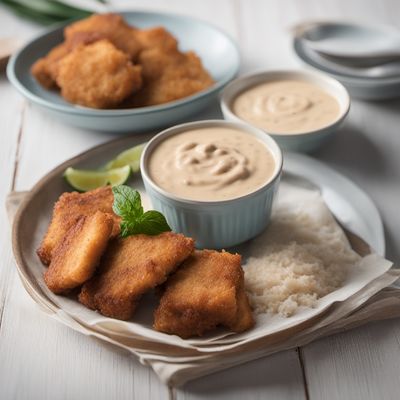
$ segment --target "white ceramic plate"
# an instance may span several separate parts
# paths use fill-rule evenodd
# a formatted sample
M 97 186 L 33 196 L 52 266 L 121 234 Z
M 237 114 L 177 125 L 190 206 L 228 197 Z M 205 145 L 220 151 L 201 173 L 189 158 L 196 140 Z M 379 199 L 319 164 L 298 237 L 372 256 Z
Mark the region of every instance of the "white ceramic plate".
M 385 242 L 383 224 L 378 210 L 372 200 L 365 192 L 349 179 L 320 161 L 304 155 L 293 153 L 286 153 L 284 161 L 284 170 L 304 178 L 319 187 L 322 193 L 324 199 L 331 211 L 343 226 L 361 238 L 366 242 L 381 256 L 385 256 Z

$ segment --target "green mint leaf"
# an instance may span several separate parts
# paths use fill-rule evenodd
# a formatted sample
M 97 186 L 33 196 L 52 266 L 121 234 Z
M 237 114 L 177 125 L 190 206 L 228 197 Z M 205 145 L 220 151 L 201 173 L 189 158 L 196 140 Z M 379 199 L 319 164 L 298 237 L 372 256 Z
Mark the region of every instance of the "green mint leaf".
M 140 234 L 155 235 L 171 230 L 164 216 L 160 213 L 156 211 L 148 211 L 137 219 L 133 221 L 122 221 L 121 226 L 121 237 L 126 237 L 131 235 Z
M 136 225 L 136 229 L 139 229 L 143 233 L 150 235 L 156 235 L 168 231 L 172 231 L 166 220 L 163 214 L 157 211 L 152 210 L 144 213 L 138 220 Z
M 152 210 L 144 213 L 139 192 L 138 192 L 127 186 L 119 185 L 112 188 L 114 196 L 113 211 L 122 218 L 120 226 L 121 229 L 120 236 L 124 238 L 131 235 L 140 234 L 155 235 L 171 230 L 164 216 L 160 212 Z
M 124 220 L 131 221 L 135 219 L 140 217 L 143 213 L 143 208 L 141 204 L 141 200 L 139 192 L 127 186 L 123 185 L 119 185 L 112 188 L 114 196 L 113 211 L 118 215 Z
M 121 230 L 120 232 L 120 236 L 123 238 L 130 236 L 133 233 L 131 233 L 134 228 L 134 223 L 133 225 L 126 221 L 122 221 L 120 225 Z

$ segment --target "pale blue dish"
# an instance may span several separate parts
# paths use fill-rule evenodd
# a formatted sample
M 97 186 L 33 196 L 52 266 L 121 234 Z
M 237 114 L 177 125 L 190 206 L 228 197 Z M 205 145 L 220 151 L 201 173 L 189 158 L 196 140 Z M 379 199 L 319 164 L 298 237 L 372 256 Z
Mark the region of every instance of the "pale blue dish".
M 143 151 L 141 159 L 141 172 L 145 188 L 154 209 L 164 214 L 173 231 L 182 233 L 195 239 L 197 248 L 210 248 L 219 249 L 228 248 L 246 241 L 260 234 L 267 226 L 270 219 L 273 203 L 279 186 L 283 163 L 282 152 L 274 140 L 260 129 L 240 123 L 220 120 L 208 120 L 178 125 L 163 131 L 150 140 Z M 175 195 L 164 190 L 153 181 L 148 173 L 148 164 L 153 150 L 161 142 L 169 137 L 191 129 L 199 129 L 208 127 L 227 127 L 240 130 L 254 136 L 265 144 L 271 152 L 275 161 L 275 170 L 273 176 L 258 189 L 248 194 L 232 199 L 219 201 L 189 200 Z
M 30 67 L 38 58 L 43 56 L 52 48 L 63 40 L 63 29 L 65 24 L 54 27 L 31 41 L 10 59 L 7 69 L 8 79 L 21 94 L 38 107 L 67 124 L 88 129 L 113 132 L 130 132 L 148 130 L 170 125 L 182 120 L 199 111 L 210 103 L 224 86 L 235 77 L 238 71 L 240 62 L 239 51 L 234 41 L 226 34 L 208 23 L 189 17 L 170 14 L 146 12 L 119 12 L 126 20 L 130 24 L 140 28 L 147 28 L 157 26 L 163 26 L 178 38 L 180 49 L 184 51 L 193 50 L 199 55 L 205 67 L 210 73 L 215 81 L 214 85 L 208 89 L 186 98 L 163 105 L 130 109 L 106 110 L 100 110 L 76 106 L 64 100 L 58 92 L 44 89 L 32 76 L 30 72 Z

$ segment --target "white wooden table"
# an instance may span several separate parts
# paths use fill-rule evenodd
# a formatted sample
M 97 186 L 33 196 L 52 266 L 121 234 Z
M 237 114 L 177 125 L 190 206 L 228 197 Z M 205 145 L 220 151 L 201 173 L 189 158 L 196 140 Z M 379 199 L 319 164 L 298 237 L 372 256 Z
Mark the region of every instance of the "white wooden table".
M 321 340 L 299 349 L 285 352 L 192 382 L 180 389 L 169 389 L 160 383 L 153 372 L 125 354 L 74 332 L 44 315 L 24 291 L 17 275 L 11 250 L 9 225 L 3 205 L 0 211 L 0 399 L 97 399 L 233 399 L 400 399 L 400 320 L 381 322 Z M 235 37 L 240 46 L 243 60 L 242 73 L 269 68 L 287 68 L 300 66 L 291 48 L 288 29 L 293 23 L 312 18 L 337 18 L 388 24 L 400 27 L 400 2 L 396 0 L 231 0 L 204 0 L 200 1 L 176 0 L 118 1 L 118 6 L 173 12 L 195 16 L 217 25 Z M 380 103 L 354 102 L 347 122 L 330 146 L 315 155 L 348 176 L 368 192 L 378 205 L 385 222 L 388 258 L 400 263 L 400 100 Z M 28 190 L 41 176 L 62 161 L 114 136 L 70 128 L 39 112 L 24 101 L 2 75 L 0 79 L 0 164 L 1 170 L 0 201 L 2 205 L 9 190 Z M 15 35 L 28 38 L 40 30 L 37 26 L 18 19 L 0 5 L 0 36 Z

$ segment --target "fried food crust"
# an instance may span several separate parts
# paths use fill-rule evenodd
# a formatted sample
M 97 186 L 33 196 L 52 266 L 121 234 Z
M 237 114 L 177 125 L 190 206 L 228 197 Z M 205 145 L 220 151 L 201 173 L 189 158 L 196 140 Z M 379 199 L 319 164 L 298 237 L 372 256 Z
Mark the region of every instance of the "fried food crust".
M 104 36 L 97 32 L 78 32 L 70 36 L 68 40 L 53 48 L 46 56 L 39 59 L 32 65 L 31 70 L 32 75 L 47 89 L 53 89 L 57 87 L 56 79 L 57 79 L 59 67 L 59 62 L 74 49 L 80 46 L 89 44 L 101 39 L 104 39 Z
M 175 52 L 178 51 L 178 43 L 175 37 L 163 27 L 159 26 L 154 28 L 139 30 L 135 30 L 134 33 L 135 36 L 139 42 L 141 47 L 141 51 L 146 49 L 150 49 L 156 47 L 161 49 L 166 52 L 171 51 Z
M 89 279 L 91 278 L 99 262 L 101 256 L 105 250 L 111 235 L 114 223 L 112 215 L 98 211 L 90 216 L 80 216 L 77 221 L 68 231 L 63 241 L 55 248 L 51 262 L 48 268 L 44 274 L 44 279 L 46 284 L 51 291 L 57 294 L 63 293 L 80 286 Z
M 94 108 L 111 108 L 122 102 L 126 98 L 140 88 L 142 84 L 141 71 L 141 67 L 133 65 L 127 55 L 119 50 L 107 40 L 100 40 L 88 45 L 78 47 L 59 61 L 58 73 L 56 81 L 61 90 L 62 96 L 67 100 L 73 103 Z
M 165 103 L 186 97 L 205 89 L 215 82 L 204 68 L 198 56 L 192 52 L 182 53 L 177 50 L 166 49 L 159 47 L 142 50 L 138 58 L 138 62 L 142 67 L 142 71 L 144 83 L 142 89 L 128 98 L 122 106 L 126 108 L 133 107 L 139 107 L 156 105 Z
M 181 267 L 165 284 L 165 291 L 155 312 L 154 328 L 159 331 L 178 335 L 183 338 L 188 338 L 192 336 L 200 336 L 220 325 L 225 326 L 236 332 L 240 332 L 249 329 L 255 324 L 244 288 L 244 278 L 240 255 L 210 250 L 202 251 L 196 251 L 185 261 Z
M 32 65 L 31 70 L 32 75 L 38 80 L 41 85 L 48 89 L 56 88 L 56 78 L 58 70 L 58 64 L 61 59 L 68 54 L 70 50 L 68 45 L 65 43 L 63 43 L 57 46 L 56 46 L 44 57 L 39 59 Z
M 66 27 L 64 31 L 65 40 L 70 40 L 78 33 L 95 33 L 100 34 L 103 38 L 107 39 L 117 48 L 128 55 L 131 60 L 135 60 L 142 46 L 136 36 L 136 29 L 128 25 L 120 15 L 109 13 L 105 14 L 96 14 L 76 22 Z
M 114 214 L 112 208 L 114 197 L 110 186 L 106 186 L 85 193 L 71 192 L 63 193 L 55 204 L 53 211 L 53 216 L 47 231 L 37 252 L 40 259 L 45 265 L 49 264 L 51 260 L 53 251 L 63 240 L 66 234 L 71 227 L 77 223 L 80 217 L 93 215 L 96 211 L 100 211 L 110 214 L 114 222 L 113 226 L 112 237 L 117 236 L 120 231 L 120 218 Z
M 47 89 L 52 89 L 57 87 L 57 81 L 59 61 L 76 48 L 82 45 L 87 45 L 103 39 L 107 39 L 117 48 L 128 55 L 131 60 L 135 60 L 142 47 L 140 40 L 136 36 L 136 29 L 131 27 L 125 22 L 121 16 L 114 14 L 98 14 L 76 22 L 68 26 L 64 30 L 65 41 L 51 50 L 46 56 L 39 59 L 32 65 L 31 70 L 32 75 Z
M 195 53 L 191 52 L 183 53 L 179 51 L 177 39 L 163 27 L 158 27 L 142 30 L 129 26 L 119 14 L 98 14 L 71 24 L 64 29 L 65 41 L 50 51 L 48 55 L 36 61 L 31 69 L 32 74 L 45 88 L 50 89 L 62 86 L 61 94 L 69 101 L 85 106 L 96 108 L 128 108 L 158 105 L 190 96 L 211 86 L 214 82 Z M 107 39 L 117 49 L 124 53 L 128 59 L 138 65 L 128 68 L 114 56 L 110 56 L 105 50 L 96 57 L 90 52 L 81 49 Z M 101 65 L 102 60 L 110 57 L 114 61 L 109 61 L 114 67 L 110 69 L 110 64 Z M 61 64 L 63 73 L 60 77 Z
M 123 320 L 128 320 L 133 316 L 139 300 L 144 293 L 163 283 L 171 272 L 191 254 L 194 248 L 194 240 L 180 234 L 166 232 L 159 235 L 151 236 L 141 234 L 128 237 L 115 239 L 109 246 L 101 261 L 97 274 L 89 281 L 84 284 L 79 297 L 79 301 L 86 306 L 99 312 L 106 316 Z

